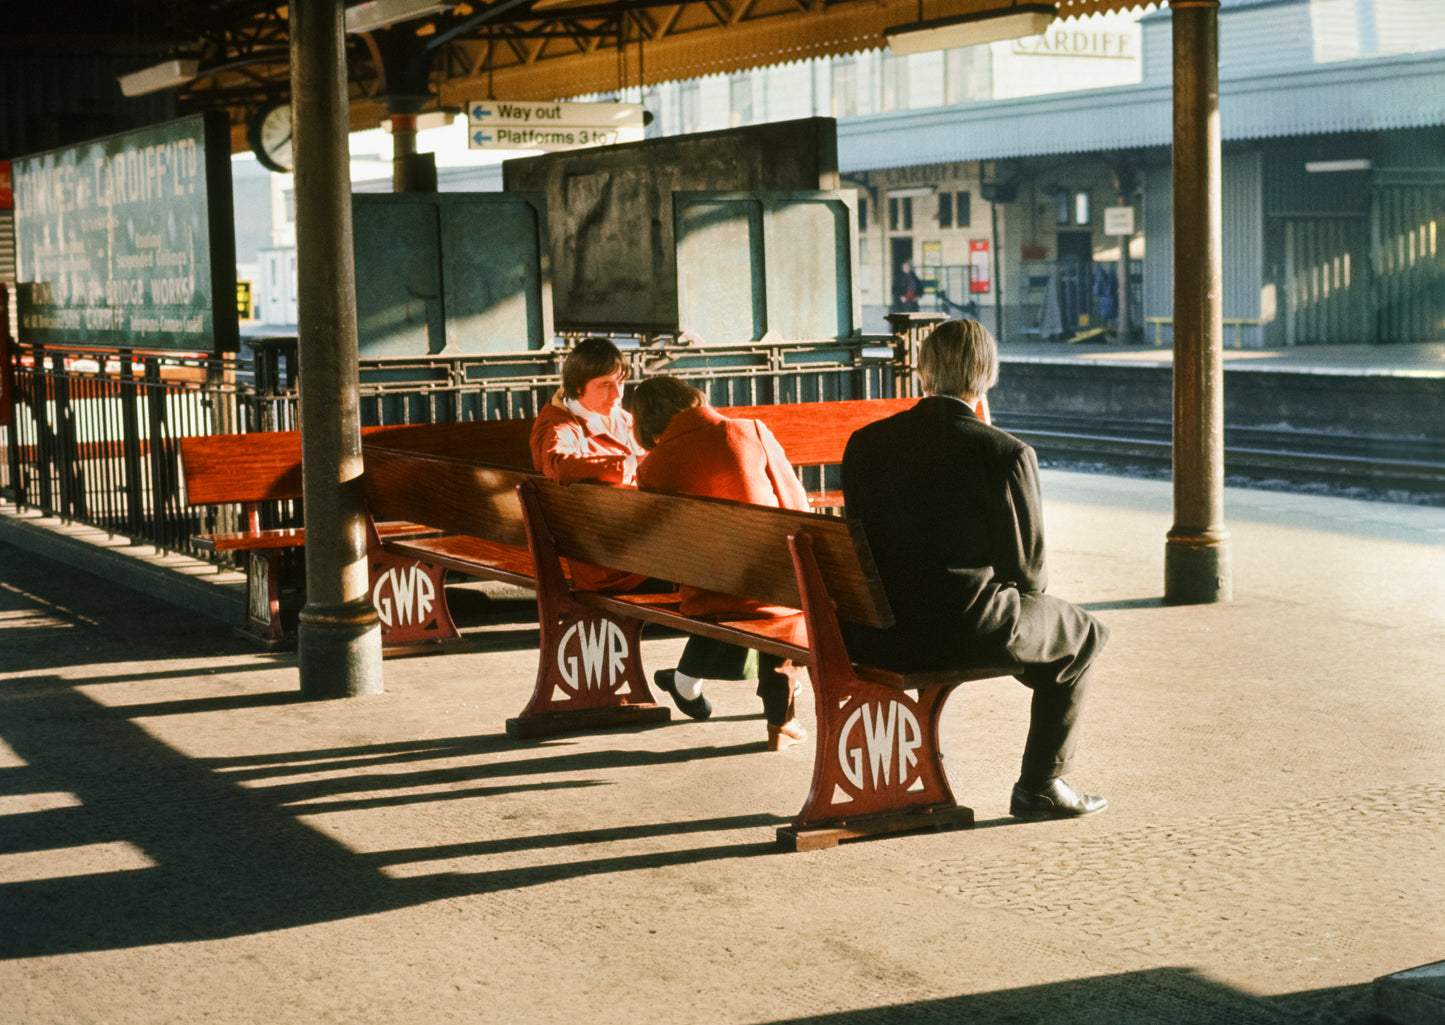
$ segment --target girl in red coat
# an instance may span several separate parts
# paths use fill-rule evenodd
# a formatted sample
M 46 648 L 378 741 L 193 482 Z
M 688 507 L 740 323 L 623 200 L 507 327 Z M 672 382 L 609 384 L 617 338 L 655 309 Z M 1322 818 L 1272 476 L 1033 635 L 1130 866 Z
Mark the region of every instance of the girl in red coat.
M 808 511 L 808 497 L 777 441 L 765 425 L 755 420 L 732 420 L 711 409 L 701 392 L 674 377 L 662 376 L 647 379 L 636 387 L 631 403 L 636 440 L 648 453 L 638 466 L 637 485 L 653 489 Z M 657 686 L 672 695 L 680 710 L 695 719 L 708 719 L 713 708 L 701 689 L 703 679 L 747 679 L 756 653 L 757 694 L 763 701 L 771 750 L 780 750 L 808 736 L 794 716 L 794 689 L 780 658 L 701 637 L 691 637 L 676 668 L 655 673 Z M 683 586 L 680 590 L 680 611 L 686 614 L 749 612 L 760 616 L 796 614 L 797 610 L 764 605 L 741 598 Z

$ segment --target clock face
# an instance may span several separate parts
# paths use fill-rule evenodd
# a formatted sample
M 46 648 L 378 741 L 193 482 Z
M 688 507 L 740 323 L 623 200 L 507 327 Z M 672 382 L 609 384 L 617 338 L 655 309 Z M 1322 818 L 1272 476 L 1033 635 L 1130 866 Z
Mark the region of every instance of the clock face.
M 293 168 L 291 109 L 289 103 L 270 103 L 259 111 L 256 118 L 252 135 L 252 147 L 259 161 L 271 170 L 281 173 L 289 173 Z

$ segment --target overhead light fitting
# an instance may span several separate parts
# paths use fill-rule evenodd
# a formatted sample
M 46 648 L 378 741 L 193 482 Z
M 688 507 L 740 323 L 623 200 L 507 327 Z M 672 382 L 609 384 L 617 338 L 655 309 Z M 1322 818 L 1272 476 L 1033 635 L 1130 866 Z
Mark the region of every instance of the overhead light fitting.
M 1305 170 L 1309 173 L 1354 172 L 1369 171 L 1372 167 L 1372 161 L 1366 157 L 1356 159 L 1348 159 L 1317 161 L 1310 161 L 1305 163 Z
M 1042 34 L 1058 16 L 1057 6 L 1052 3 L 1015 3 L 1009 7 L 894 26 L 884 31 L 888 46 L 894 54 L 900 55 L 971 46 Z
M 125 97 L 136 97 L 187 83 L 195 79 L 199 72 L 199 61 L 195 59 L 171 59 L 142 70 L 117 77 L 122 92 Z
M 395 24 L 450 10 L 457 5 L 457 0 L 450 2 L 437 2 L 433 0 L 368 0 L 362 3 L 347 6 L 345 10 L 345 30 L 349 33 L 365 33 Z

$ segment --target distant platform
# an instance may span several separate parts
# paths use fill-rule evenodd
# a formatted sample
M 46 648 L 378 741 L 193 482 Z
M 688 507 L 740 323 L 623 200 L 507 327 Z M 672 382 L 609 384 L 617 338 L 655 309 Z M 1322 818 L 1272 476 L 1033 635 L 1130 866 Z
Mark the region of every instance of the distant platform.
M 1224 349 L 1222 358 L 1225 371 L 1276 371 L 1325 375 L 1445 378 L 1445 342 L 1382 345 L 1299 346 L 1283 349 Z M 1127 346 L 1096 343 L 1038 342 L 1010 342 L 1000 344 L 1000 357 L 1003 362 L 1026 363 L 1086 363 L 1137 365 L 1167 364 L 1173 359 L 1170 347 L 1149 345 Z

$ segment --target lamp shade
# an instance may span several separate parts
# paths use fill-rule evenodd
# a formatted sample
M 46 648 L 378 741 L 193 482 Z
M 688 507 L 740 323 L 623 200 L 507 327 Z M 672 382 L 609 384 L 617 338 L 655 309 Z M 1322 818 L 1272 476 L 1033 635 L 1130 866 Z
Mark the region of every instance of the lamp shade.
M 895 54 L 901 55 L 953 48 L 974 46 L 999 41 L 1042 34 L 1057 16 L 1057 7 L 1051 3 L 1017 3 L 1007 8 L 916 22 L 890 27 L 884 33 L 889 47 Z

